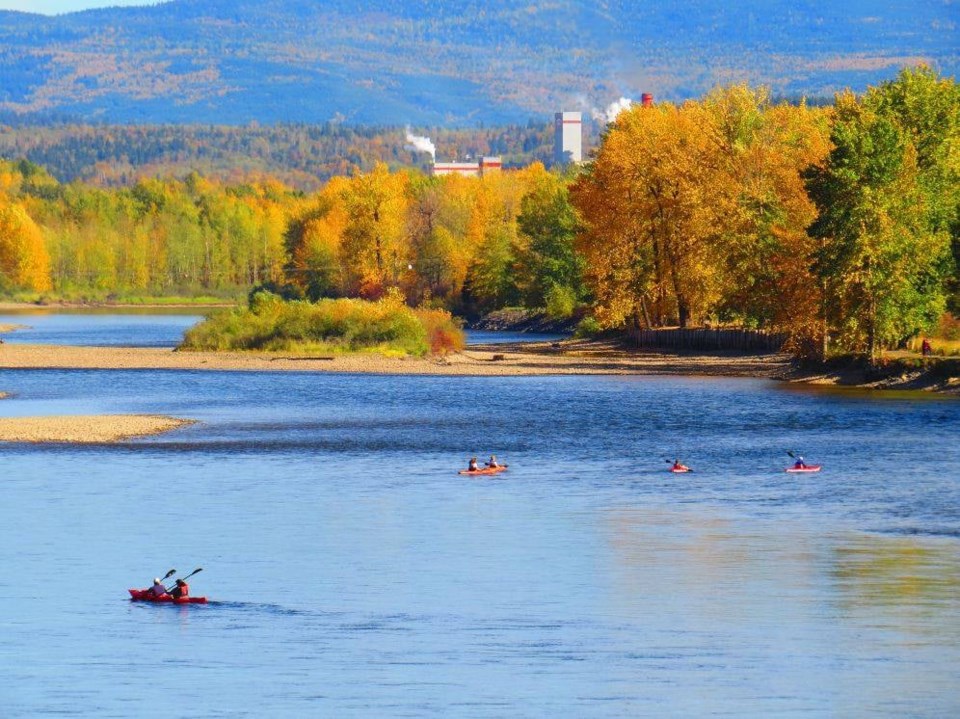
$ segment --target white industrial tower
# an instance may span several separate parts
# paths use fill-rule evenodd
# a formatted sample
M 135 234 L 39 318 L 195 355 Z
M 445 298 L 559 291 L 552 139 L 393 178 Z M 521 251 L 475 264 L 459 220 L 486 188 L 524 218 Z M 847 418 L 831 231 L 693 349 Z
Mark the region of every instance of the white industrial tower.
M 555 138 L 554 159 L 557 164 L 566 165 L 572 163 L 580 163 L 582 159 L 582 116 L 580 112 L 558 112 L 555 116 Z

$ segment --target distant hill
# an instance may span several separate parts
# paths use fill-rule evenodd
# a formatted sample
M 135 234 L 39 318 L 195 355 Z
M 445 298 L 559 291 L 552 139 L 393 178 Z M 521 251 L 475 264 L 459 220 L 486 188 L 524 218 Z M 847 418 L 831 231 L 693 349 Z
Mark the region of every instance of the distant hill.
M 54 17 L 0 10 L 0 111 L 39 118 L 65 114 L 85 121 L 231 124 L 289 122 L 454 126 L 513 123 L 546 118 L 558 108 L 601 107 L 623 95 L 636 98 L 642 90 L 673 100 L 699 95 L 716 83 L 743 80 L 770 85 L 776 94 L 822 96 L 848 85 L 856 89 L 893 75 L 900 65 L 925 61 L 952 75 L 960 65 L 960 4 L 954 0 L 690 0 L 683 2 L 612 0 L 175 0 L 151 7 L 92 10 Z

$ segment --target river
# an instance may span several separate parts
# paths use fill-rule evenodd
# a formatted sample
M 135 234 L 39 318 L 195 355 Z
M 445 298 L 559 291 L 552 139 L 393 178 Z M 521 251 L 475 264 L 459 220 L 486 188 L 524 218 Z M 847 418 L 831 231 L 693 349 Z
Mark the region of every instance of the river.
M 114 446 L 5 445 L 0 501 L 0 541 L 5 559 L 0 577 L 0 697 L 3 717 L 73 716 L 590 717 L 684 716 L 945 717 L 960 714 L 960 402 L 925 397 L 799 389 L 757 380 L 653 377 L 405 377 L 223 372 L 9 370 L 0 372 L 0 388 L 16 395 L 0 403 L 1 416 L 68 413 L 153 412 L 195 418 L 200 423 L 170 434 Z M 125 601 L 127 587 L 144 586 L 174 566 L 183 574 L 202 566 L 191 589 L 212 599 L 207 606 L 157 606 Z M 467 479 L 455 474 L 469 456 L 494 452 L 511 467 L 497 479 Z M 826 467 L 819 475 L 787 476 L 788 449 Z M 687 476 L 664 471 L 674 455 L 696 469 Z

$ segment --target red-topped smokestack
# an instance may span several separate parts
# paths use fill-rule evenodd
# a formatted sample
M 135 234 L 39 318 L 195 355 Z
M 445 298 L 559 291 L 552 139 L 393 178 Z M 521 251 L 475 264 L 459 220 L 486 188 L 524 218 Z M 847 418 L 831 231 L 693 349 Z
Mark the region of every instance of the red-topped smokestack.
M 653 107 L 653 95 L 650 93 L 641 93 L 641 103 L 643 107 Z

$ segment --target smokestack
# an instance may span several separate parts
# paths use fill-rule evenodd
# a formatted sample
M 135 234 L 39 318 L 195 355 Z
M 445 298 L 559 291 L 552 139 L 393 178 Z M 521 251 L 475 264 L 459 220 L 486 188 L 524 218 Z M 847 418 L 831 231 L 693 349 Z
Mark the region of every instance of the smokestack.
M 652 107 L 654 103 L 653 96 L 651 93 L 641 93 L 641 105 L 644 107 Z

